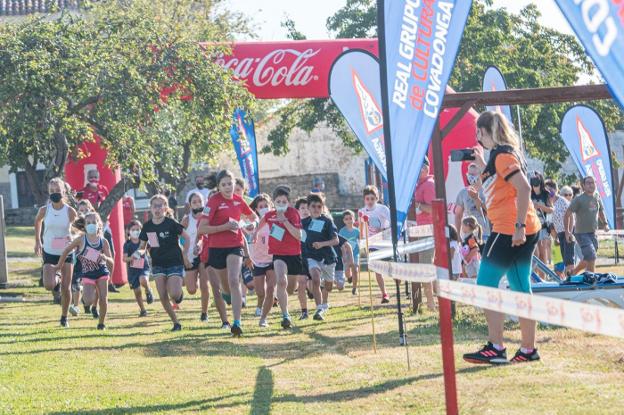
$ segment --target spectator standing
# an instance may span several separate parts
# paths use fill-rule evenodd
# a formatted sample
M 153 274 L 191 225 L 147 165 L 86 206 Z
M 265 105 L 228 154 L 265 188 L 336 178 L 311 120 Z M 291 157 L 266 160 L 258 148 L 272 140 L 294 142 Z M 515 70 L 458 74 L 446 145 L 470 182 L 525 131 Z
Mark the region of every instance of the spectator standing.
M 134 198 L 127 194 L 122 197 L 123 214 L 124 222 L 124 227 L 127 227 L 130 222 L 134 219 L 135 209 L 135 205 Z
M 425 157 L 419 176 L 418 183 L 415 192 L 414 200 L 416 212 L 416 219 L 417 225 L 430 225 L 433 223 L 432 214 L 432 202 L 435 197 L 435 184 L 433 176 L 429 174 L 429 159 Z M 431 311 L 435 310 L 435 303 L 433 295 L 433 287 L 431 283 L 420 284 L 418 283 L 412 283 L 412 290 L 418 289 L 419 285 L 423 286 L 427 302 L 427 306 Z M 431 264 L 433 261 L 434 249 L 418 253 L 419 263 Z
M 475 163 L 471 163 L 468 167 L 467 176 L 468 186 L 460 190 L 456 199 L 455 214 L 455 228 L 461 231 L 463 219 L 471 216 L 477 219 L 483 233 L 483 240 L 487 240 L 490 232 L 489 222 L 486 217 L 485 201 L 485 197 L 482 190 L 477 192 L 474 186 L 479 180 L 479 169 Z
M 90 201 L 93 207 L 97 210 L 100 204 L 105 200 L 109 193 L 109 191 L 107 187 L 99 183 L 100 179 L 99 173 L 97 169 L 93 169 L 88 171 L 87 176 L 87 183 L 85 187 L 81 190 L 82 195 L 82 199 L 86 199 Z
M 565 214 L 570 204 L 573 194 L 572 189 L 568 186 L 563 186 L 557 195 L 557 183 L 551 182 L 548 187 L 555 191 L 553 206 L 552 222 L 556 232 L 560 250 L 566 272 L 571 272 L 574 268 L 575 251 L 574 246 L 574 242 L 569 242 L 566 237 L 566 228 L 564 220 Z
M 605 231 L 609 230 L 602 201 L 596 191 L 595 181 L 593 177 L 587 176 L 581 181 L 583 193 L 576 198 L 572 200 L 564 216 L 564 223 L 566 226 L 566 239 L 570 242 L 577 241 L 581 249 L 582 255 L 582 260 L 573 271 L 574 275 L 586 270 L 594 273 L 595 267 L 596 254 L 598 249 L 598 242 L 595 233 L 599 226 L 599 220 Z M 572 226 L 573 221 L 571 219 L 571 214 L 575 214 L 576 221 L 574 229 Z
M 550 215 L 553 211 L 548 192 L 546 190 L 543 176 L 538 172 L 533 172 L 530 178 L 531 192 L 531 198 L 541 224 L 542 228 L 539 233 L 537 255 L 540 260 L 546 264 L 549 264 L 551 253 L 551 241 L 548 227 L 550 219 Z

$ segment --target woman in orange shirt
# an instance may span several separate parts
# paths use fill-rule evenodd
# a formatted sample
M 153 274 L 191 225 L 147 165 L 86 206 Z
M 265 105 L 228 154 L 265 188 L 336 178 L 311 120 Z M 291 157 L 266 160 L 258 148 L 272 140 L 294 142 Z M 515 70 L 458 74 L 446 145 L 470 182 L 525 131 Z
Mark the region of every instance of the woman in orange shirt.
M 492 232 L 485 246 L 477 280 L 478 285 L 498 288 L 500 280 L 506 274 L 511 290 L 531 294 L 530 278 L 532 257 L 537 242 L 541 225 L 530 198 L 531 192 L 517 138 L 504 116 L 489 111 L 481 114 L 477 122 L 477 138 L 482 147 L 475 147 L 475 162 L 483 171 L 481 181 L 486 200 L 488 218 L 492 224 Z M 522 338 L 521 347 L 509 362 L 503 342 L 504 315 L 495 311 L 485 310 L 488 327 L 488 342 L 480 351 L 463 355 L 465 360 L 472 363 L 506 364 L 540 360 L 535 345 L 536 322 L 520 318 Z M 483 148 L 491 150 L 489 160 L 486 165 L 483 155 Z

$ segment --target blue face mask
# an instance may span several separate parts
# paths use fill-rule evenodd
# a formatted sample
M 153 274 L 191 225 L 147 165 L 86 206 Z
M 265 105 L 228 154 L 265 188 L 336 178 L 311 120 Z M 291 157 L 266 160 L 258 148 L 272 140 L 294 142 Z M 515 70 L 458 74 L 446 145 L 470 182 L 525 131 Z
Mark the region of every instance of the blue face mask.
M 85 227 L 86 233 L 92 235 L 97 233 L 97 228 L 98 230 L 97 224 L 87 224 Z

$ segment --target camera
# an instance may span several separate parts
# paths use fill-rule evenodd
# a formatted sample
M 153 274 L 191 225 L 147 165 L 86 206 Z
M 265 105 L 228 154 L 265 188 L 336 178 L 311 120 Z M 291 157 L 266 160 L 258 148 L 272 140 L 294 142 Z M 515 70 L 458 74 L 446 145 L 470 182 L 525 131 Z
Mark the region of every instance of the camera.
M 466 161 L 470 161 L 475 160 L 474 149 L 461 149 L 457 150 L 451 150 L 451 161 L 455 162 Z

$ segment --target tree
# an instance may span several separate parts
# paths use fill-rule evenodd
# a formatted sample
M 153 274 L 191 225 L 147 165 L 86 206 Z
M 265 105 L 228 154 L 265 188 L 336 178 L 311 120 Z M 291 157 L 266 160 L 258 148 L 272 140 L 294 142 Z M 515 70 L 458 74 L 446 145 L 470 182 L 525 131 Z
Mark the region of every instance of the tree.
M 475 0 L 472 6 L 449 85 L 458 91 L 475 91 L 481 89 L 482 76 L 487 67 L 495 64 L 504 73 L 510 88 L 533 88 L 551 86 L 574 85 L 584 75 L 596 79 L 597 75 L 595 68 L 581 46 L 574 37 L 540 25 L 538 21 L 540 14 L 537 6 L 530 4 L 518 14 L 509 13 L 506 9 L 492 9 L 492 0 Z M 529 155 L 545 162 L 546 175 L 560 177 L 560 165 L 569 155 L 559 135 L 560 119 L 570 104 L 562 104 L 525 106 L 521 108 L 521 116 L 526 146 Z M 333 104 L 328 100 L 318 99 L 288 103 L 280 112 L 280 123 L 269 135 L 270 146 L 264 149 L 279 154 L 287 150 L 287 139 L 291 130 L 297 126 L 308 132 L 319 122 L 326 122 L 347 145 L 359 149 L 359 144 Z M 327 28 L 338 38 L 375 37 L 377 32 L 376 19 L 376 0 L 348 0 L 346 5 L 327 20 Z M 624 127 L 624 116 L 613 101 L 598 101 L 589 103 L 601 113 L 609 131 Z M 289 31 L 294 34 L 297 30 L 290 24 Z
M 253 99 L 243 86 L 232 78 L 231 73 L 214 63 L 217 55 L 228 51 L 227 43 L 237 31 L 245 30 L 244 21 L 216 7 L 220 1 L 112 0 L 87 5 L 80 17 L 65 12 L 52 18 L 41 16 L 0 27 L 0 113 L 0 162 L 8 163 L 12 170 L 24 168 L 39 203 L 47 198 L 46 183 L 49 178 L 63 175 L 67 155 L 80 158 L 79 144 L 97 134 L 108 153 L 107 165 L 121 167 L 125 178 L 113 188 L 109 197 L 98 209 L 105 218 L 123 194 L 128 179 L 134 188 L 140 178 L 146 185 L 165 179 L 176 187 L 185 179 L 192 161 L 210 161 L 227 143 L 233 110 L 237 107 L 253 108 Z M 44 163 L 46 169 L 44 181 L 37 180 L 34 170 L 38 162 Z

